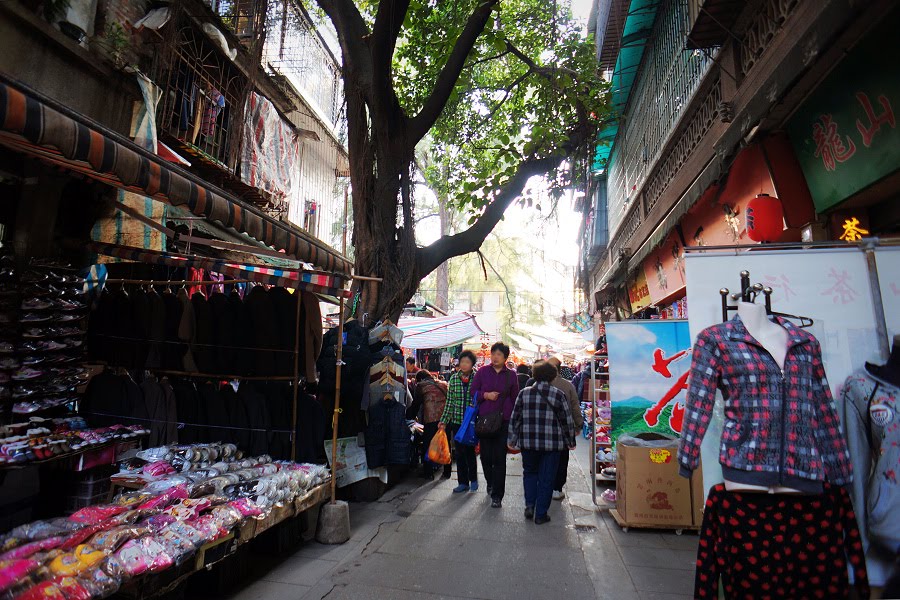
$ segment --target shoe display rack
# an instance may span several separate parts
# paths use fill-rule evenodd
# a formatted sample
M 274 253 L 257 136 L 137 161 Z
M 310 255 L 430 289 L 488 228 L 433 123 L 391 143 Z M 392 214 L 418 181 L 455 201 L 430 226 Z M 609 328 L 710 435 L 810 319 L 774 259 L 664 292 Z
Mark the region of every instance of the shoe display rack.
M 592 430 L 591 434 L 592 474 L 595 484 L 592 488 L 592 495 L 595 504 L 603 506 L 614 502 L 614 490 L 605 490 L 598 492 L 597 486 L 601 484 L 615 484 L 615 454 L 611 445 L 611 408 L 609 388 L 609 365 L 608 356 L 602 351 L 592 357 L 591 374 L 588 381 L 591 403 L 591 417 Z
M 4 422 L 19 421 L 32 415 L 53 416 L 74 412 L 77 404 L 76 387 L 86 381 L 88 373 L 84 366 L 85 321 L 87 309 L 82 290 L 83 281 L 66 265 L 34 260 L 21 269 L 17 269 L 12 256 L 0 257 L 0 350 L 0 405 Z

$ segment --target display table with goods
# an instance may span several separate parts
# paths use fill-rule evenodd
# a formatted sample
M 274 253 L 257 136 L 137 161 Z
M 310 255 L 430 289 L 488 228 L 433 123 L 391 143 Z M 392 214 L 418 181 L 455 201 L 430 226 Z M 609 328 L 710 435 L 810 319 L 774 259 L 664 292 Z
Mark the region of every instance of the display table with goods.
M 68 516 L 24 524 L 0 537 L 0 599 L 27 600 L 41 598 L 104 598 L 117 592 L 131 598 L 147 598 L 170 591 L 190 575 L 236 553 L 241 545 L 284 521 L 326 501 L 329 479 L 328 467 L 273 460 L 268 456 L 246 457 L 232 444 L 162 446 L 141 451 L 120 465 L 121 471 L 111 479 L 115 482 L 141 488 L 120 493 L 107 502 L 88 506 Z

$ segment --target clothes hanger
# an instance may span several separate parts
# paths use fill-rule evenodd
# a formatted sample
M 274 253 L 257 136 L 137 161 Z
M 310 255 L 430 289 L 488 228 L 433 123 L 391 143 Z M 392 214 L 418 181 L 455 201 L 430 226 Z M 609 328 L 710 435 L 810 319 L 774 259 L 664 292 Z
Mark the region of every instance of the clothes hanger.
M 798 327 L 803 328 L 811 327 L 814 323 L 814 319 L 804 316 L 799 316 L 781 312 L 773 311 L 771 304 L 771 296 L 774 290 L 770 287 L 764 287 L 763 291 L 765 298 L 765 306 L 767 315 L 791 319 L 792 320 L 799 321 Z

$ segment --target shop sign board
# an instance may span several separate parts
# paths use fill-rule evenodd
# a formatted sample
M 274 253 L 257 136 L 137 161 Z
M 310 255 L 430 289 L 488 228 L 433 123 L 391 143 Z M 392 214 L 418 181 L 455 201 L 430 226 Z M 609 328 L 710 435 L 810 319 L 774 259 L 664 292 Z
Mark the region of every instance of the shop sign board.
M 378 477 L 387 484 L 387 470 L 383 467 L 376 469 L 368 469 L 365 448 L 359 445 L 358 437 L 354 437 L 338 438 L 337 443 L 337 451 L 335 461 L 335 479 L 337 487 L 343 487 L 368 478 Z M 325 439 L 325 450 L 328 457 L 332 457 L 332 443 L 330 439 Z
M 685 287 L 686 281 L 683 246 L 677 232 L 673 230 L 666 238 L 661 245 L 644 260 L 643 268 L 650 296 L 652 303 L 658 305 L 671 296 Z
M 636 313 L 651 305 L 651 299 L 646 277 L 645 276 L 643 268 L 637 270 L 636 276 L 629 282 L 627 287 L 629 302 L 631 307 L 632 313 Z
M 882 36 L 874 32 L 841 62 L 800 108 L 788 124 L 788 132 L 818 211 L 823 212 L 898 169 L 900 165 L 900 131 L 897 121 L 900 116 L 900 79 L 896 75 L 896 56 L 900 48 L 892 29 Z M 884 44 L 892 45 L 896 51 L 890 51 Z
M 633 435 L 647 432 L 678 436 L 681 432 L 691 354 L 691 341 L 688 322 L 684 320 L 637 320 L 605 323 L 610 365 L 610 395 L 612 414 L 611 441 L 614 445 L 620 434 L 627 433 Z

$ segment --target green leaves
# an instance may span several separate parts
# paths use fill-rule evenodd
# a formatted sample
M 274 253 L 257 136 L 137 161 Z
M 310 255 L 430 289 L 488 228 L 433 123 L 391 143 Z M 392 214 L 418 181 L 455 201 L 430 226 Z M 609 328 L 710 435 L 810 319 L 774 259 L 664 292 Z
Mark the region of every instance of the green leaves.
M 608 113 L 608 87 L 597 71 L 593 38 L 585 36 L 570 14 L 567 0 L 503 0 L 469 57 L 444 113 L 430 133 L 438 173 L 452 205 L 477 215 L 516 172 L 521 162 L 564 153 L 574 131 L 586 127 L 595 128 Z M 438 2 L 413 2 L 394 59 L 394 80 L 398 98 L 409 116 L 416 113 L 433 89 L 433 85 L 469 15 L 481 0 L 442 0 Z M 570 186 L 573 169 L 566 169 L 564 174 L 550 173 L 550 179 Z M 574 149 L 572 155 L 591 155 L 587 143 L 583 149 Z

